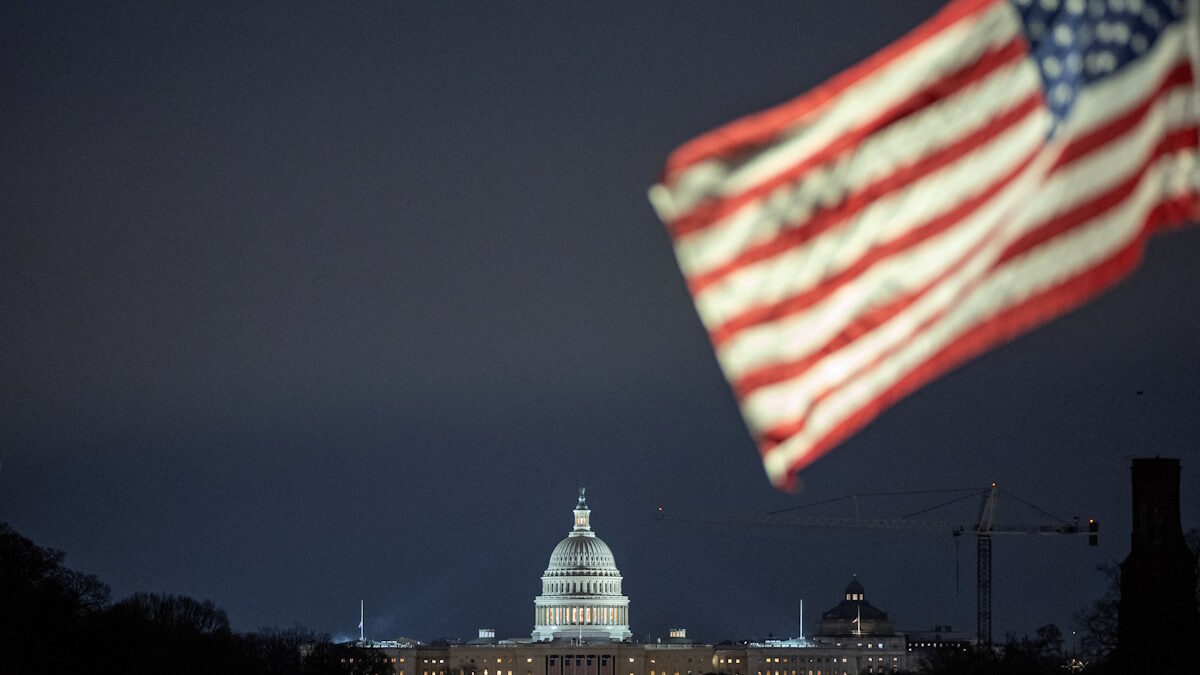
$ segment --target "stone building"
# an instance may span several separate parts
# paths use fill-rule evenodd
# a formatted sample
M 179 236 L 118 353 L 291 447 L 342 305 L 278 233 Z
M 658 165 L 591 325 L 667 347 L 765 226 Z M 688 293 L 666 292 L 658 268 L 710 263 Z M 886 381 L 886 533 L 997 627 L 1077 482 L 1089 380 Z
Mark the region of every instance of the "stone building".
M 560 639 L 544 642 L 503 641 L 494 645 L 380 647 L 390 659 L 396 675 L 705 675 L 711 673 L 734 675 L 858 675 L 868 673 L 894 673 L 911 668 L 903 638 L 858 638 L 854 639 L 784 640 L 732 645 L 691 644 L 638 644 L 626 642 Z

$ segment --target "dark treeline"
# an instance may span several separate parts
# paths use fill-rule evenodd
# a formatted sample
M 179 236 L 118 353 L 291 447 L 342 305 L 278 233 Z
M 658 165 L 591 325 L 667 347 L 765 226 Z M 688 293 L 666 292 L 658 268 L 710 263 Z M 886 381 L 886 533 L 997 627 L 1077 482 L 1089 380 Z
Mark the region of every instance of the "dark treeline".
M 1061 630 L 1052 623 L 1038 629 L 1034 637 L 1022 637 L 1008 636 L 1003 644 L 994 649 L 981 648 L 965 651 L 950 649 L 934 652 L 925 657 L 917 672 L 923 675 L 1047 675 L 1082 670 L 1082 663 L 1064 650 L 1064 639 Z
M 227 614 L 213 603 L 179 595 L 140 593 L 111 603 L 109 587 L 97 578 L 63 566 L 63 552 L 40 547 L 0 522 L 0 674 L 21 675 L 82 673 L 211 674 L 315 675 L 334 674 L 374 675 L 393 672 L 381 652 L 331 642 L 329 637 L 299 627 L 242 633 L 231 630 Z

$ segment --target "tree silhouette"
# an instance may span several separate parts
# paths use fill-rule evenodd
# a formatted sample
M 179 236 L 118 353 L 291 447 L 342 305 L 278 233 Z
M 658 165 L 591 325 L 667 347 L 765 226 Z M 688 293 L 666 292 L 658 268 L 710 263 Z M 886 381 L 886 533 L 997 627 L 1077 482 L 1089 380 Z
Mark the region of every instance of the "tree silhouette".
M 174 594 L 137 593 L 111 605 L 109 587 L 94 576 L 63 567 L 64 553 L 38 546 L 0 522 L 0 674 L 40 675 L 78 672 L 189 675 L 391 675 L 392 669 L 382 651 L 332 643 L 328 636 L 297 627 L 288 630 L 266 629 L 244 634 L 232 631 L 227 613 L 212 602 Z

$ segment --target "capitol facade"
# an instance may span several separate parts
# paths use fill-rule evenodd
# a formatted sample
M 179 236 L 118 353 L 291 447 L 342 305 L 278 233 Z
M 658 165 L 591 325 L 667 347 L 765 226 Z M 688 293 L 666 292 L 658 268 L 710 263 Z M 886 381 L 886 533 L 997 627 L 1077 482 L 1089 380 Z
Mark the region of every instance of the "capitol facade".
M 591 529 L 589 507 L 586 502 L 585 487 L 581 484 L 574 512 L 573 529 L 554 549 L 542 578 L 542 594 L 535 598 L 535 626 L 531 636 L 534 641 L 554 640 L 558 638 L 628 640 L 632 634 L 628 625 L 628 598 L 621 594 L 621 577 L 610 548 Z

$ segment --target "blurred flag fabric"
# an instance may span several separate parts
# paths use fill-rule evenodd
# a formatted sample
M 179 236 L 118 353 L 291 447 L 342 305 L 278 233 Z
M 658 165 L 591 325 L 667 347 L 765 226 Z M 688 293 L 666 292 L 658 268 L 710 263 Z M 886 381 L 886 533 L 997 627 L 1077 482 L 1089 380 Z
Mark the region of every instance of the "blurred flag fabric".
M 1200 91 L 1193 76 L 1200 53 L 1196 5 L 1174 0 L 953 0 L 937 15 L 882 51 L 795 100 L 720 127 L 676 149 L 649 197 L 669 231 L 681 270 L 773 484 L 789 487 L 800 470 L 923 383 L 987 349 L 1068 311 L 1113 285 L 1138 263 L 1149 234 L 1196 220 L 1200 212 L 1197 126 Z

